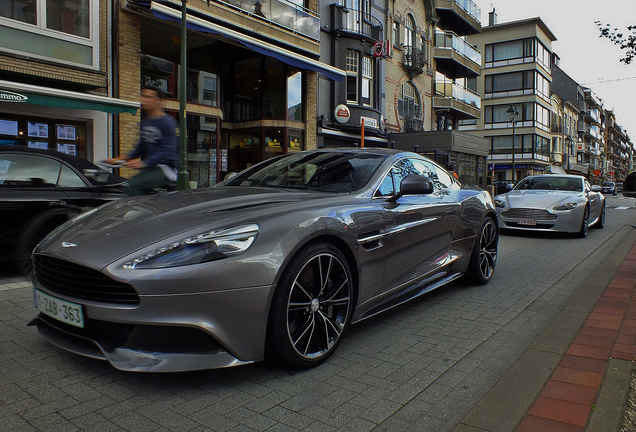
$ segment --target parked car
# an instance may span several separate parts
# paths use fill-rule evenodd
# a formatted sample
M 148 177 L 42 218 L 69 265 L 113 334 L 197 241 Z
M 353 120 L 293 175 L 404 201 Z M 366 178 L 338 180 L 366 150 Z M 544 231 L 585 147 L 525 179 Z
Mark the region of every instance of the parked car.
M 54 232 L 37 247 L 34 256 L 35 303 L 41 314 L 33 321 L 43 337 L 65 350 L 110 362 L 117 369 L 133 371 L 175 371 L 225 367 L 269 359 L 291 368 L 309 368 L 327 359 L 335 350 L 350 325 L 464 276 L 474 284 L 485 284 L 493 277 L 498 253 L 498 227 L 493 203 L 488 192 L 464 189 L 442 167 L 418 154 L 385 149 L 327 149 L 292 153 L 255 166 L 218 185 L 208 188 L 121 200 L 106 205 Z
M 605 196 L 599 191 L 594 191 L 592 187 L 583 176 L 571 175 L 550 175 L 528 176 L 518 183 L 510 192 L 495 197 L 495 205 L 497 209 L 500 227 L 504 229 L 530 231 L 549 231 L 575 233 L 580 237 L 586 237 L 590 226 L 603 229 L 605 222 Z
M 622 182 L 618 182 L 617 184 L 616 182 L 616 189 L 617 193 L 622 193 L 623 189 L 623 184 Z
M 624 180 L 623 185 L 623 189 L 622 194 L 626 197 L 636 197 L 636 172 L 631 172 Z
M 601 185 L 602 193 L 605 194 L 611 194 L 614 196 L 618 195 L 617 194 L 617 190 L 616 185 L 614 182 L 603 182 Z
M 51 150 L 43 150 L 14 146 L 0 146 L 0 239 L 0 260 L 15 262 L 23 273 L 28 274 L 31 270 L 31 252 L 39 241 L 49 232 L 69 219 L 85 211 L 126 195 L 125 179 L 104 170 L 82 158 L 64 154 Z

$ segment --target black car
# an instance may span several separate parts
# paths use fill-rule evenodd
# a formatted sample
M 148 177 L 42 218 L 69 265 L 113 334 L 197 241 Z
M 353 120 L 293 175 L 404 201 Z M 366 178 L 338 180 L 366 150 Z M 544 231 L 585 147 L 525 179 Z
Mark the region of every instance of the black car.
M 0 246 L 0 261 L 15 261 L 23 273 L 28 274 L 31 270 L 31 253 L 33 249 L 42 238 L 57 226 L 83 212 L 112 200 L 125 196 L 126 192 L 126 179 L 105 170 L 82 158 L 61 153 L 51 150 L 44 150 L 15 146 L 0 146 Z

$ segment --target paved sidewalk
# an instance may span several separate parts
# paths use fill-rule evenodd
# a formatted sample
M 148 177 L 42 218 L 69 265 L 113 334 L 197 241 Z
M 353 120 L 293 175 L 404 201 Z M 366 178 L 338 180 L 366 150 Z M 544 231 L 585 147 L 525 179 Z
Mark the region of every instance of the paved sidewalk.
M 636 232 L 627 237 L 596 274 L 503 378 L 457 426 L 454 432 L 503 431 L 528 432 L 574 432 L 619 431 L 621 423 L 636 354 Z

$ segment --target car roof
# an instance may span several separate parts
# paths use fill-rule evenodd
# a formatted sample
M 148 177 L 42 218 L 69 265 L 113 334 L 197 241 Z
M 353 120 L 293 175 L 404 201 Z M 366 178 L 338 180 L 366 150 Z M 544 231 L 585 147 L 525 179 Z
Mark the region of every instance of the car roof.
M 15 153 L 31 155 L 42 155 L 58 159 L 63 161 L 70 165 L 82 173 L 84 169 L 98 169 L 101 171 L 108 172 L 82 157 L 70 155 L 53 150 L 38 149 L 14 145 L 0 145 L 0 154 L 5 153 Z M 109 172 L 109 176 L 108 181 L 104 184 L 115 184 L 125 182 L 125 178 Z

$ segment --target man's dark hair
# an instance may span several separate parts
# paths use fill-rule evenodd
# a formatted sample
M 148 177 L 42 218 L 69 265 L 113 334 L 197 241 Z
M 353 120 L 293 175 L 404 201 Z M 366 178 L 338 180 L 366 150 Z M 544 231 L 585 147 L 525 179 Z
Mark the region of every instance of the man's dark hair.
M 144 85 L 143 87 L 142 85 L 142 90 L 144 89 L 154 91 L 159 99 L 164 99 L 165 95 L 164 91 L 162 90 L 158 87 L 150 85 Z

